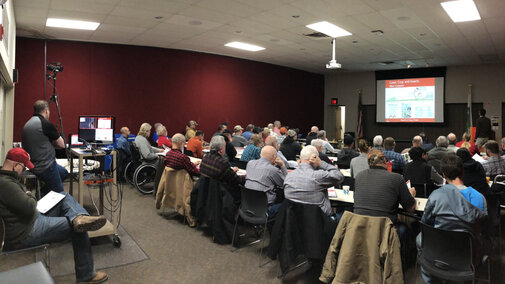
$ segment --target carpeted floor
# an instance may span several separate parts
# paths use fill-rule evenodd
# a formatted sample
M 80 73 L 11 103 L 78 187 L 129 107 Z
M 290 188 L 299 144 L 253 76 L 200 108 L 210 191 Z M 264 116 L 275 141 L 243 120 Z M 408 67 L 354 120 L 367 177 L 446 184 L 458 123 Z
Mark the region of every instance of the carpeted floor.
M 278 262 L 273 261 L 260 268 L 258 266 L 258 256 L 260 248 L 258 244 L 231 253 L 232 245 L 220 245 L 213 243 L 211 238 L 205 235 L 200 231 L 183 224 L 180 219 L 168 219 L 161 216 L 154 206 L 154 198 L 150 195 L 142 195 L 129 185 L 124 187 L 123 209 L 121 225 L 149 258 L 145 260 L 121 266 L 104 269 L 109 275 L 109 283 L 317 283 L 317 272 L 312 271 L 307 265 L 289 273 L 282 281 L 276 277 L 279 273 Z M 34 259 L 34 253 L 24 253 L 24 254 L 5 257 L 0 257 L 0 271 L 6 270 L 31 263 Z M 62 276 L 55 276 L 56 283 L 75 283 L 75 276 L 71 274 Z M 422 283 L 419 276 L 414 278 L 413 269 L 407 271 L 406 279 L 412 279 L 405 283 Z M 100 246 L 111 245 L 106 249 L 114 249 L 111 244 L 102 244 L 92 247 L 98 259 Z M 88 197 L 87 204 L 91 204 Z M 500 281 L 492 283 L 505 283 Z M 114 265 L 104 265 L 109 267 Z

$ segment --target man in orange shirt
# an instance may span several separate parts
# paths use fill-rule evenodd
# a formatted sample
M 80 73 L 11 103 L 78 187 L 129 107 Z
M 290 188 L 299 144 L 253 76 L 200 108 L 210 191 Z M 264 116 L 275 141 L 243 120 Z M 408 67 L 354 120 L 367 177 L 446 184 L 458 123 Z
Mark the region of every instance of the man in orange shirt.
M 187 143 L 187 150 L 192 152 L 194 157 L 197 158 L 203 158 L 203 147 L 202 143 L 204 138 L 204 134 L 202 130 L 197 130 L 195 136 L 190 139 Z

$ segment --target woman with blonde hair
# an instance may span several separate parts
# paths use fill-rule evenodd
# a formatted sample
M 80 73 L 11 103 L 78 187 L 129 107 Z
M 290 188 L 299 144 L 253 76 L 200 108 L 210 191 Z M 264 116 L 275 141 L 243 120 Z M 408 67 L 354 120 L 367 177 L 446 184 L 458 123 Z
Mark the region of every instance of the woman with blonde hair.
M 152 126 L 148 123 L 143 123 L 140 128 L 137 136 L 136 137 L 134 142 L 140 153 L 141 159 L 146 161 L 155 163 L 158 161 L 156 153 L 164 150 L 154 147 L 152 147 L 148 140 L 151 132 Z
M 456 147 L 468 149 L 470 153 L 472 156 L 477 153 L 479 153 L 479 150 L 474 142 L 471 142 L 471 136 L 468 132 L 464 132 L 462 136 L 462 141 L 458 141 L 460 142 L 456 143 Z

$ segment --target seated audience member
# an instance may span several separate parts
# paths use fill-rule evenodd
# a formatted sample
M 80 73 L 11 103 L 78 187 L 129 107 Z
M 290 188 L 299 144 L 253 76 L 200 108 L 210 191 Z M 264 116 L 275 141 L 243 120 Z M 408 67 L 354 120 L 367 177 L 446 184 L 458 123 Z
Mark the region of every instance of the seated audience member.
M 403 176 L 405 181 L 410 181 L 411 184 L 426 184 L 428 190 L 427 195 L 433 189 L 433 185 L 440 185 L 444 183 L 443 177 L 434 169 L 434 167 L 427 164 L 427 154 L 423 147 L 412 147 L 409 152 L 409 156 L 412 161 L 407 164 L 403 172 Z M 417 191 L 422 191 L 418 187 Z
M 393 171 L 398 173 L 402 173 L 404 168 L 406 164 L 406 161 L 404 157 L 400 154 L 394 151 L 396 143 L 395 142 L 394 138 L 390 137 L 387 137 L 384 141 L 384 149 L 383 153 L 387 160 L 391 162 L 392 164 L 392 169 Z
M 152 147 L 148 140 L 147 140 L 150 135 L 151 129 L 151 125 L 148 123 L 143 123 L 140 128 L 138 134 L 135 139 L 135 144 L 139 151 L 142 159 L 148 162 L 157 163 L 158 159 L 156 153 L 159 152 L 163 152 L 163 150 L 155 147 Z
M 265 142 L 265 146 L 272 146 L 277 152 L 277 157 L 282 160 L 282 161 L 288 168 L 288 163 L 286 158 L 280 150 L 279 152 L 279 145 L 277 142 L 277 141 L 276 137 L 272 136 L 270 136 L 266 138 Z
M 252 124 L 248 124 L 246 128 L 246 131 L 242 133 L 242 135 L 248 142 L 250 139 L 250 138 L 252 135 L 253 134 L 252 131 L 254 129 L 254 125 Z
M 297 160 L 296 156 L 300 154 L 300 152 L 302 149 L 301 145 L 296 141 L 297 134 L 294 130 L 290 129 L 289 131 L 288 129 L 287 135 L 283 142 L 281 143 L 280 150 L 284 155 L 288 161 L 295 161 Z
M 250 143 L 244 150 L 241 156 L 240 161 L 243 161 L 247 162 L 251 160 L 255 160 L 260 158 L 261 149 L 263 145 L 263 141 L 261 136 L 258 134 L 253 134 L 250 139 Z
M 159 126 L 157 130 L 156 128 L 156 132 L 158 136 L 158 141 L 157 143 L 158 147 L 163 148 L 170 148 L 172 147 L 172 143 L 171 139 L 167 137 L 168 134 L 165 126 L 161 125 L 163 126 Z
M 339 184 L 344 180 L 344 176 L 335 166 L 327 164 L 319 158 L 319 153 L 315 147 L 311 146 L 305 146 L 300 154 L 300 164 L 298 168 L 287 174 L 284 183 L 284 190 L 285 198 L 297 202 L 309 204 L 314 204 L 319 206 L 325 215 L 332 217 L 333 213 L 328 196 L 328 188 Z
M 129 135 L 130 135 L 130 131 L 128 127 L 122 127 L 120 131 L 121 132 L 121 136 L 119 138 L 118 137 L 116 149 L 121 149 L 127 154 L 127 158 L 131 157 L 130 147 L 128 139 Z
M 217 131 L 217 132 L 212 135 L 214 136 L 219 135 L 223 133 L 225 129 L 226 131 L 227 127 L 227 124 L 224 124 L 222 123 L 218 126 Z
M 278 136 L 280 136 L 281 135 L 280 130 L 281 126 L 281 122 L 277 120 L 277 121 L 274 122 L 273 127 L 274 125 L 273 129 L 273 133 L 274 133 Z
M 210 152 L 204 156 L 200 165 L 200 172 L 201 174 L 218 180 L 234 188 L 239 185 L 244 184 L 245 180 L 243 176 L 239 176 L 235 173 L 238 171 L 238 167 L 230 167 L 229 162 L 223 156 L 226 149 L 226 144 L 223 136 L 218 135 L 213 137 L 210 142 Z
M 455 155 L 446 155 L 441 162 L 441 169 L 444 177 L 449 183 L 434 191 L 428 198 L 422 218 L 422 222 L 433 227 L 447 230 L 460 231 L 466 231 L 471 233 L 475 236 L 480 236 L 479 232 L 475 231 L 476 226 L 481 220 L 487 216 L 486 200 L 482 195 L 473 188 L 465 186 L 462 179 L 463 175 L 463 164 L 460 158 Z M 421 268 L 422 276 L 425 283 L 432 283 L 430 275 Z M 419 233 L 416 242 L 419 251 L 421 249 L 422 237 Z
M 186 127 L 186 132 L 185 137 L 186 141 L 188 141 L 196 135 L 196 128 L 198 125 L 196 121 L 192 120 L 190 121 L 189 121 Z
M 357 174 L 358 174 L 362 171 L 369 169 L 368 161 L 367 159 L 370 149 L 367 143 L 364 139 L 360 139 L 358 142 L 358 150 L 360 154 L 360 155 L 352 159 L 350 165 L 350 172 L 352 177 L 355 178 Z
M 181 133 L 176 133 L 172 138 L 172 150 L 167 153 L 164 160 L 165 167 L 169 167 L 175 170 L 184 169 L 192 176 L 199 176 L 199 170 L 196 166 L 201 163 L 199 161 L 195 164 L 191 162 L 190 158 L 183 153 L 184 149 L 185 139 L 184 135 L 180 134 Z
M 310 131 L 306 138 L 306 144 L 304 145 L 311 145 L 312 138 L 313 139 L 317 139 L 317 134 L 319 131 L 318 127 L 316 126 L 312 126 Z
M 447 137 L 448 142 L 448 146 L 447 149 L 451 152 L 456 153 L 456 151 L 460 148 L 456 146 L 457 141 L 456 135 L 453 133 L 449 133 Z
M 311 145 L 315 147 L 318 150 L 319 154 L 319 158 L 323 161 L 331 165 L 333 165 L 332 161 L 328 158 L 328 156 L 322 153 L 323 149 L 323 140 L 319 139 L 313 139 L 311 143 Z
M 317 139 L 319 139 L 323 140 L 323 149 L 322 153 L 325 154 L 330 153 L 334 153 L 335 151 L 335 150 L 332 145 L 328 142 L 328 140 L 326 136 L 326 131 L 324 130 L 320 130 L 317 135 Z
M 354 147 L 354 138 L 350 135 L 346 134 L 345 136 L 344 134 L 344 147 L 337 155 L 337 164 L 339 168 L 344 169 L 349 169 L 351 160 L 360 155 L 357 151 L 353 149 Z
M 479 150 L 474 142 L 471 141 L 471 137 L 469 133 L 465 132 L 464 132 L 462 136 L 462 141 L 457 142 L 456 145 L 456 146 L 460 148 L 467 148 L 472 156 L 477 153 L 479 153 Z
M 153 137 L 152 137 L 154 144 L 155 142 L 156 146 L 159 138 L 156 131 L 158 128 L 158 127 L 163 125 L 163 124 L 158 122 L 153 125 L 154 130 Z
M 257 160 L 253 160 L 248 162 L 246 170 L 247 172 L 245 187 L 249 189 L 266 192 L 268 201 L 268 218 L 271 219 L 275 216 L 281 204 L 282 200 L 277 198 L 283 196 L 283 188 L 284 180 L 287 174 L 287 170 L 285 164 L 277 156 L 277 150 L 271 146 L 264 146 L 261 151 L 261 158 Z
M 190 139 L 187 144 L 187 150 L 192 152 L 193 153 L 193 157 L 198 158 L 203 158 L 203 147 L 204 135 L 203 131 L 199 130 L 195 132 L 195 136 Z
M 494 176 L 499 175 L 505 175 L 505 158 L 500 156 L 499 146 L 497 142 L 493 140 L 489 140 L 484 146 L 488 159 L 483 164 L 487 176 L 494 178 Z
M 253 134 L 262 134 L 262 133 L 264 129 L 265 128 L 258 127 L 254 127 L 252 131 Z
M 230 163 L 233 163 L 235 161 L 235 157 L 237 154 L 237 152 L 235 148 L 231 143 L 232 139 L 231 132 L 227 129 L 225 129 L 220 135 L 225 139 L 226 147 L 226 151 L 224 156 L 223 157 L 229 160 Z
M 486 173 L 482 164 L 474 160 L 468 149 L 464 148 L 460 148 L 456 153 L 457 156 L 460 157 L 463 163 L 464 173 L 463 178 L 463 182 L 465 185 L 470 186 L 474 188 L 483 194 L 487 193 L 489 190 L 489 186 L 486 179 Z
M 363 171 L 356 175 L 355 179 L 354 200 L 354 213 L 362 215 L 381 217 L 388 217 L 395 224 L 403 251 L 407 246 L 407 227 L 405 224 L 398 222 L 397 216 L 400 203 L 406 211 L 413 212 L 416 205 L 415 196 L 416 192 L 415 188 L 408 188 L 404 179 L 400 174 L 387 171 L 386 159 L 382 151 L 375 149 L 368 153 L 368 162 L 370 169 Z
M 262 138 L 263 142 L 265 141 L 267 137 L 271 136 L 271 132 L 272 133 L 270 129 L 271 128 L 265 127 L 263 130 L 262 134 Z
M 76 279 L 78 283 L 101 283 L 107 280 L 107 274 L 101 271 L 95 272 L 90 242 L 87 231 L 96 231 L 105 225 L 106 221 L 105 216 L 97 216 L 91 217 L 88 213 L 72 196 L 65 192 L 60 192 L 66 197 L 44 215 L 37 211 L 37 201 L 34 193 L 27 191 L 24 185 L 19 182 L 19 175 L 23 172 L 24 168 L 33 169 L 34 165 L 31 163 L 28 153 L 20 148 L 13 148 L 8 152 L 0 172 L 0 216 L 5 223 L 5 247 L 12 249 L 41 245 L 47 243 L 63 241 L 71 239 L 73 247 Z
M 422 147 L 423 143 L 421 136 L 417 135 L 416 137 L 415 135 L 412 141 L 412 147 L 406 148 L 403 150 L 402 150 L 401 154 L 403 154 L 408 153 L 411 148 L 414 147 Z
M 436 147 L 428 151 L 427 150 L 428 158 L 428 164 L 433 166 L 437 171 L 439 173 L 441 173 L 440 166 L 440 162 L 443 157 L 451 153 L 447 148 L 448 144 L 447 139 L 445 136 L 439 136 L 436 140 Z
M 434 145 L 428 141 L 428 139 L 425 133 L 423 132 L 422 132 L 418 135 L 422 138 L 423 144 L 423 146 L 422 147 L 428 152 L 435 147 L 434 146 Z
M 383 137 L 380 135 L 376 135 L 373 139 L 373 145 L 372 150 L 375 149 L 383 151 L 385 149 L 382 147 L 383 143 Z
M 284 140 L 285 139 L 287 135 L 286 135 L 288 130 L 286 129 L 288 128 L 282 127 L 280 129 L 280 135 L 276 136 L 277 142 L 280 146 Z
M 239 125 L 236 125 L 234 128 L 234 135 L 233 133 L 231 144 L 235 147 L 245 147 L 248 143 L 247 139 L 242 136 L 243 132 L 243 128 Z
M 504 136 L 501 140 L 501 151 L 500 155 L 503 156 L 505 155 L 505 138 Z

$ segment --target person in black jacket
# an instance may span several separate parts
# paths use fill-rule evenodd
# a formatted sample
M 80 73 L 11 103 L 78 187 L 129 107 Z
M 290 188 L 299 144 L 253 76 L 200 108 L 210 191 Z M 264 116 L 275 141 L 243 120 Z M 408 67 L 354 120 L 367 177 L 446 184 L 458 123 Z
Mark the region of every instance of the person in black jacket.
M 426 184 L 426 196 L 434 189 L 434 184 L 443 184 L 443 177 L 438 174 L 434 167 L 427 164 L 427 154 L 425 149 L 421 147 L 412 147 L 409 151 L 409 156 L 412 161 L 407 164 L 404 169 L 403 174 L 404 180 L 406 181 L 410 180 L 411 185 L 417 185 Z M 416 187 L 416 190 L 420 193 L 422 190 Z
M 307 136 L 306 139 L 306 145 L 311 145 L 311 141 L 314 139 L 317 139 L 317 135 L 319 131 L 318 127 L 316 126 L 312 126 L 311 131 Z
M 457 149 L 456 155 L 462 159 L 464 169 L 463 182 L 466 186 L 470 186 L 477 190 L 481 193 L 484 194 L 489 191 L 489 187 L 486 180 L 486 173 L 481 163 L 478 162 L 473 159 L 468 149 L 464 148 Z
M 226 144 L 226 158 L 229 160 L 230 164 L 234 164 L 235 160 L 236 160 L 235 157 L 237 154 L 237 152 L 235 148 L 231 143 L 232 140 L 231 133 L 228 129 L 224 129 L 222 134 L 219 134 L 224 137 Z
M 350 167 L 350 163 L 352 159 L 359 156 L 359 152 L 357 152 L 354 148 L 354 138 L 350 135 L 345 135 L 344 138 L 344 147 L 337 155 L 338 161 L 337 159 L 337 164 L 339 168 L 344 169 L 349 169 Z
M 285 156 L 288 161 L 290 160 L 295 161 L 297 160 L 297 155 L 299 155 L 302 148 L 300 144 L 297 143 L 296 139 L 297 133 L 293 130 L 289 129 L 287 133 L 287 136 L 283 141 L 280 147 L 280 150 L 284 156 Z
M 476 131 L 475 136 L 476 138 L 475 143 L 476 145 L 479 149 L 489 140 L 491 132 L 491 122 L 489 118 L 485 117 L 486 111 L 485 109 L 480 109 L 479 112 L 480 117 L 476 120 Z

